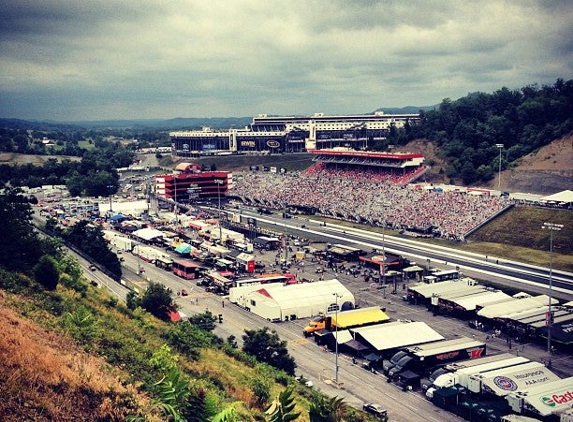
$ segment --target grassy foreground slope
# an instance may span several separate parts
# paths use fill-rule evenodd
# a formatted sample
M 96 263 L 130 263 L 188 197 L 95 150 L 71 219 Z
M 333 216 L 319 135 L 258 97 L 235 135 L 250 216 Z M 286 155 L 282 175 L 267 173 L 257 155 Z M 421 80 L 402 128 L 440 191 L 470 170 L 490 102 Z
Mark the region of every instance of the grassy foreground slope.
M 269 418 L 263 411 L 285 389 L 292 388 L 296 412 L 302 413 L 296 421 L 309 422 L 309 406 L 322 400 L 320 393 L 305 387 L 283 372 L 257 362 L 225 340 L 215 337 L 209 332 L 195 329 L 191 323 L 169 323 L 158 320 L 140 308 L 132 310 L 108 295 L 107 291 L 91 286 L 84 279 L 77 283 L 61 282 L 54 291 L 47 291 L 25 275 L 0 270 L 0 397 L 0 413 L 2 421 L 13 422 L 25 420 L 44 421 L 122 421 L 131 416 L 140 421 L 175 420 L 165 413 L 164 403 L 178 405 L 186 422 L 209 422 L 215 414 L 232 409 L 235 418 L 226 421 L 264 421 Z M 355 422 L 373 420 L 369 416 L 348 408 L 344 421 Z M 185 393 L 174 397 L 173 391 Z M 64 273 L 62 280 L 70 277 Z
M 137 392 L 133 384 L 125 384 L 126 374 L 110 366 L 102 359 L 82 351 L 70 338 L 39 326 L 31 320 L 18 315 L 17 310 L 34 314 L 34 318 L 44 318 L 45 322 L 53 322 L 51 317 L 35 307 L 29 300 L 6 294 L 0 290 L 0 324 L 3 332 L 0 338 L 0 412 L 4 421 L 19 421 L 26 420 L 43 421 L 56 420 L 63 421 L 120 420 L 139 407 L 149 407 L 149 398 Z

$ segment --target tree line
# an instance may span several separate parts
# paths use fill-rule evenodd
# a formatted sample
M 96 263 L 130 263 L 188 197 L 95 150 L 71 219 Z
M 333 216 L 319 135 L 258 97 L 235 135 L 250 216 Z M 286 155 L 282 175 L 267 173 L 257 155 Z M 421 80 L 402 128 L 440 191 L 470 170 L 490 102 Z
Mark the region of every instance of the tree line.
M 97 141 L 95 149 L 85 152 L 80 161 L 50 159 L 42 166 L 30 164 L 18 165 L 4 164 L 0 165 L 0 185 L 38 187 L 44 185 L 66 185 L 71 195 L 76 196 L 84 195 L 91 196 L 107 196 L 118 191 L 119 177 L 116 168 L 126 167 L 133 163 L 134 152 L 124 147 L 118 142 Z
M 499 167 L 499 148 L 495 145 L 503 144 L 501 163 L 502 169 L 508 169 L 515 165 L 517 160 L 526 155 L 573 131 L 573 80 L 558 79 L 553 85 L 529 85 L 519 89 L 510 89 L 504 87 L 490 94 L 481 92 L 473 93 L 454 101 L 448 98 L 444 99 L 437 109 L 419 113 L 421 117 L 419 124 L 408 124 L 402 129 L 392 128 L 386 141 L 377 145 L 379 149 L 387 148 L 389 144 L 403 145 L 412 140 L 425 138 L 436 143 L 442 156 L 448 164 L 446 172 L 448 177 L 461 179 L 466 184 L 489 181 L 494 177 Z

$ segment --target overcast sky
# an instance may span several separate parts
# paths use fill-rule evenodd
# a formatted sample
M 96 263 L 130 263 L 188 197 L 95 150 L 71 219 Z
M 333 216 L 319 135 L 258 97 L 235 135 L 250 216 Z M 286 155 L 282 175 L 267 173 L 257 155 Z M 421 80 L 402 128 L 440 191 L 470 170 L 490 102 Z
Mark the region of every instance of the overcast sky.
M 3 0 L 0 4 L 0 117 L 68 121 L 82 120 L 252 116 L 262 113 L 285 115 L 314 113 L 341 114 L 369 113 L 380 107 L 424 106 L 440 103 L 445 97 L 456 99 L 475 91 L 492 92 L 502 87 L 519 88 L 531 84 L 553 84 L 557 78 L 573 79 L 573 6 L 569 0 L 556 1 L 546 0 L 421 0 L 417 1 L 331 0 L 226 0 Z

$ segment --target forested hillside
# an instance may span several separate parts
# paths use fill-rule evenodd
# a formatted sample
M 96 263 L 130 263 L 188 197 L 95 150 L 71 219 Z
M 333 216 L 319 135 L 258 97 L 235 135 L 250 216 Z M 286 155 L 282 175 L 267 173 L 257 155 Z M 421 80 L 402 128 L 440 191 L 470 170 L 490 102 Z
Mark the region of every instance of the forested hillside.
M 503 144 L 501 163 L 503 169 L 511 168 L 522 157 L 573 131 L 573 80 L 566 81 L 559 79 L 551 86 L 530 85 L 517 90 L 504 87 L 490 94 L 477 92 L 456 100 L 444 99 L 436 110 L 421 112 L 421 123 L 414 125 L 408 125 L 402 130 L 393 130 L 387 140 L 386 144 L 403 145 L 415 139 L 425 138 L 437 145 L 440 157 L 446 161 L 447 165 L 446 173 L 448 177 L 460 179 L 467 185 L 488 181 L 493 178 L 498 170 L 500 150 L 496 145 Z

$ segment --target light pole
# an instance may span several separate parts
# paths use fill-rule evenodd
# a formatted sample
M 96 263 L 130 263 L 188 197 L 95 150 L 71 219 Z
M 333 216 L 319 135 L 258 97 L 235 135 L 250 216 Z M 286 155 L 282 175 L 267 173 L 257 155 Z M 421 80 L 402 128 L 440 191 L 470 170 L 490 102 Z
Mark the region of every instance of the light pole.
M 221 213 L 221 205 L 220 190 L 220 186 L 223 182 L 223 180 L 219 179 L 214 179 L 214 181 L 217 185 L 218 199 L 218 209 L 219 229 L 219 241 L 221 245 L 223 244 L 222 239 L 222 234 Z
M 112 209 L 112 193 L 114 186 L 112 185 L 107 185 L 107 187 L 109 191 L 109 200 L 110 204 L 109 209 L 110 216 L 111 216 L 113 212 Z
M 501 170 L 502 152 L 503 147 L 504 149 L 504 144 L 497 143 L 496 146 L 499 150 L 499 159 L 498 184 L 498 189 L 501 193 Z
M 338 299 L 344 297 L 338 293 L 333 293 L 333 296 L 335 296 L 335 318 L 336 322 L 335 329 L 335 382 L 338 387 L 339 372 L 338 355 L 338 323 L 337 319 L 338 311 Z
M 173 174 L 174 186 L 174 197 L 173 195 L 174 203 L 174 212 L 175 216 L 176 224 L 178 223 L 178 217 L 177 212 L 178 214 L 177 195 L 177 173 L 174 172 Z
M 549 279 L 549 289 L 548 312 L 546 317 L 547 333 L 547 352 L 550 356 L 551 352 L 551 330 L 553 322 L 552 307 L 552 268 L 553 240 L 553 231 L 559 231 L 563 228 L 563 224 L 559 224 L 544 222 L 542 228 L 550 231 L 550 256 Z
M 382 255 L 383 259 L 382 264 L 382 275 L 381 273 L 382 281 L 382 282 L 385 287 L 386 281 L 386 277 L 385 264 L 386 260 L 385 249 L 385 231 L 387 222 L 386 221 L 386 210 L 390 205 L 390 203 L 386 202 L 384 202 L 381 204 L 383 212 L 382 236 Z

